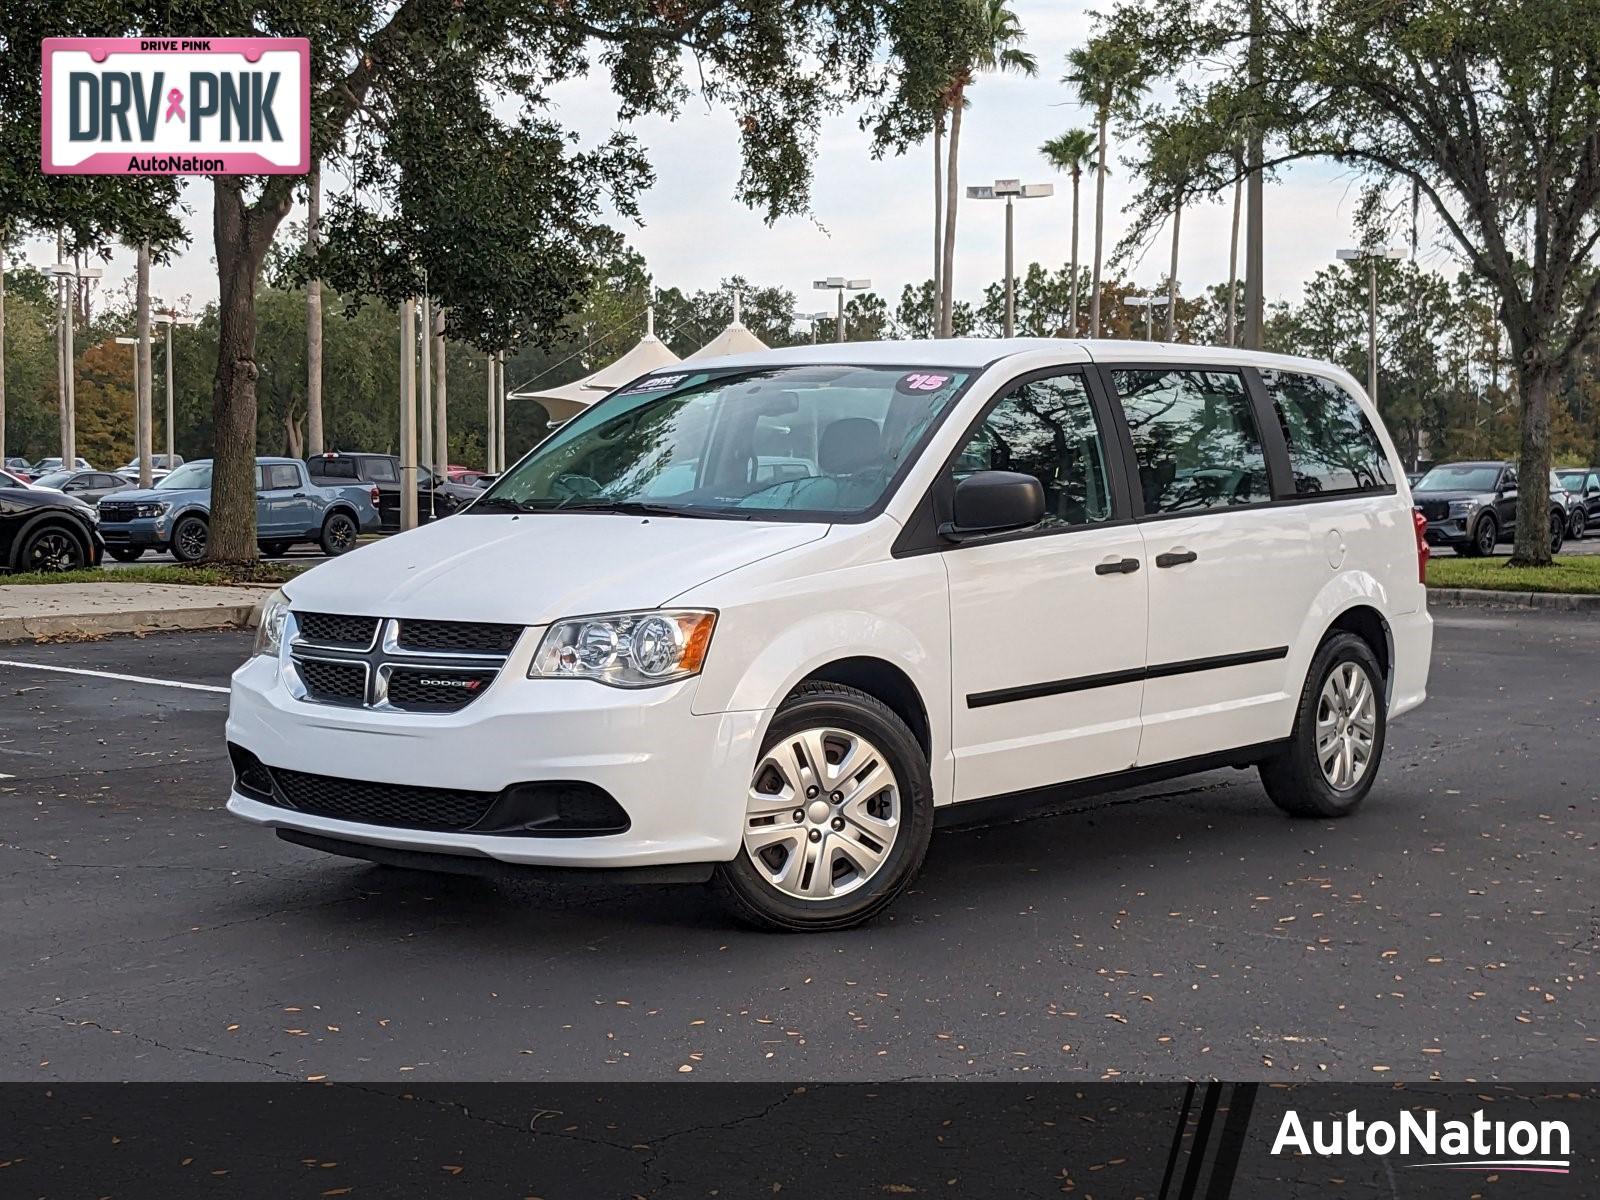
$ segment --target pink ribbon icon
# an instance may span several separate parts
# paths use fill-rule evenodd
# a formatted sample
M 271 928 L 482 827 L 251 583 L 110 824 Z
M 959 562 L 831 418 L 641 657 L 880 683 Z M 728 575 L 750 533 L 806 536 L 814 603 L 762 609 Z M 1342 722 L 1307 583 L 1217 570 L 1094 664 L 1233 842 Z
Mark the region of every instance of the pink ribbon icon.
M 174 88 L 169 92 L 168 99 L 169 103 L 164 120 L 165 122 L 169 122 L 175 117 L 181 121 L 186 120 L 186 116 L 182 106 L 183 94 L 180 89 Z

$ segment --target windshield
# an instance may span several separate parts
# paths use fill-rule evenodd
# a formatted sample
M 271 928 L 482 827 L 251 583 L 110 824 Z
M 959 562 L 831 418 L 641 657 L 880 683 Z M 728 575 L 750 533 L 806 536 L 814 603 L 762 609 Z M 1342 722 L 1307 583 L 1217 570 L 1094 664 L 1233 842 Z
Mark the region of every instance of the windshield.
M 190 489 L 201 490 L 210 488 L 212 479 L 212 464 L 208 461 L 186 463 L 177 468 L 154 485 L 157 489 L 170 490 Z
M 56 471 L 34 480 L 37 486 L 47 488 L 58 489 L 73 477 L 74 473 L 65 471 Z
M 1485 492 L 1494 491 L 1500 476 L 1500 467 L 1492 465 L 1461 464 L 1437 466 L 1428 471 L 1415 487 L 1414 491 L 1462 491 Z
M 1564 472 L 1555 474 L 1559 484 L 1567 491 L 1578 495 L 1582 492 L 1585 474 L 1582 470 L 1573 472 Z
M 881 504 L 932 428 L 970 379 L 970 372 L 925 368 L 805 365 L 741 371 L 663 373 L 645 377 L 575 417 L 500 478 L 470 511 L 633 510 L 743 519 L 835 520 L 861 516 Z

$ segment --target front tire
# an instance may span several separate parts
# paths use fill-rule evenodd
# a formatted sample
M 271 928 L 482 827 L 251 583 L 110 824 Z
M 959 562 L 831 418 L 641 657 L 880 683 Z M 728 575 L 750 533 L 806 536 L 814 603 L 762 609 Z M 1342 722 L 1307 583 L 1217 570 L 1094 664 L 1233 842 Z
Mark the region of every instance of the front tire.
M 1384 677 L 1373 651 L 1362 638 L 1341 631 L 1325 641 L 1314 656 L 1297 710 L 1289 745 L 1278 755 L 1259 766 L 1260 779 L 1271 801 L 1291 816 L 1326 818 L 1346 816 L 1356 809 L 1370 790 L 1380 763 L 1386 735 L 1386 702 Z
M 70 529 L 60 525 L 48 524 L 30 533 L 23 543 L 17 565 L 20 571 L 55 573 L 83 568 L 88 564 L 84 546 Z
M 319 543 L 324 553 L 330 557 L 339 556 L 347 552 L 357 544 L 358 530 L 355 521 L 348 515 L 342 512 L 337 512 L 330 515 L 323 524 Z
M 1552 513 L 1550 522 L 1551 548 L 1552 555 L 1558 553 L 1561 549 L 1565 539 L 1566 527 L 1565 517 L 1559 513 Z
M 1497 520 L 1492 516 L 1485 513 L 1473 529 L 1467 543 L 1458 548 L 1458 552 L 1465 556 L 1472 557 L 1488 556 L 1493 554 L 1499 536 Z
M 1585 509 L 1580 506 L 1574 509 L 1568 530 L 1570 539 L 1576 541 L 1582 540 L 1585 536 L 1587 529 L 1587 514 Z
M 788 931 L 842 930 L 867 920 L 885 908 L 914 877 L 927 852 L 933 825 L 932 785 L 926 755 L 907 725 L 881 701 L 856 689 L 830 682 L 802 684 L 780 707 L 765 738 L 747 794 L 739 801 L 744 809 L 742 845 L 734 860 L 718 865 L 712 884 L 736 917 L 759 928 Z
M 197 562 L 205 556 L 209 537 L 208 525 L 204 519 L 192 515 L 181 518 L 173 528 L 170 549 L 175 560 L 185 564 Z

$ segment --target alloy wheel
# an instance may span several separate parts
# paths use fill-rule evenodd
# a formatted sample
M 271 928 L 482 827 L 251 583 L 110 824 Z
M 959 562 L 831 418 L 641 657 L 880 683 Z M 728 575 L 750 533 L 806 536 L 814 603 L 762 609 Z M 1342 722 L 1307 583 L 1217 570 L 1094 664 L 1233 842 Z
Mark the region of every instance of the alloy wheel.
M 743 841 L 746 855 L 771 886 L 789 897 L 810 901 L 830 900 L 850 893 L 868 882 L 887 861 L 900 829 L 901 787 L 885 755 L 863 736 L 837 727 L 816 727 L 787 737 L 770 748 L 757 763 L 748 794 Z
M 28 563 L 31 570 L 46 572 L 56 572 L 72 570 L 83 566 L 83 554 L 80 546 L 72 536 L 62 531 L 49 530 L 36 537 L 29 546 Z
M 197 560 L 204 555 L 207 546 L 208 532 L 206 525 L 198 520 L 188 520 L 177 532 L 177 540 L 182 557 L 189 561 Z
M 329 520 L 327 534 L 329 548 L 335 553 L 344 553 L 354 544 L 355 538 L 354 524 L 347 517 L 335 516 Z
M 1324 683 L 1318 703 L 1316 726 L 1316 756 L 1325 780 L 1336 791 L 1347 791 L 1356 786 L 1365 775 L 1373 753 L 1377 728 L 1375 691 L 1367 674 L 1357 662 L 1345 661 L 1337 664 Z

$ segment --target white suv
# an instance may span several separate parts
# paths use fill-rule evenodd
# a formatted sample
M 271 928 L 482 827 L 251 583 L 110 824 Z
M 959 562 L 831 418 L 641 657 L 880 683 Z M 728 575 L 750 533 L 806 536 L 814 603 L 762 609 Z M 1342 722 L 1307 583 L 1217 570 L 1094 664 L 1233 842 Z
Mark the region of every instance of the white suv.
M 743 918 L 783 929 L 840 929 L 880 911 L 918 871 L 937 818 L 979 800 L 1033 803 L 1064 788 L 1104 788 L 1225 765 L 1257 765 L 1268 796 L 1290 814 L 1330 818 L 1351 812 L 1374 784 L 1389 720 L 1423 701 L 1431 647 L 1420 536 L 1399 458 L 1370 404 L 1346 372 L 1317 362 L 1195 346 L 1025 339 L 809 346 L 683 365 L 637 379 L 566 424 L 504 474 L 463 515 L 363 549 L 292 581 L 266 608 L 253 657 L 235 673 L 227 731 L 236 777 L 228 808 L 294 842 L 345 855 L 446 870 L 528 867 L 624 870 L 635 878 L 712 880 Z

